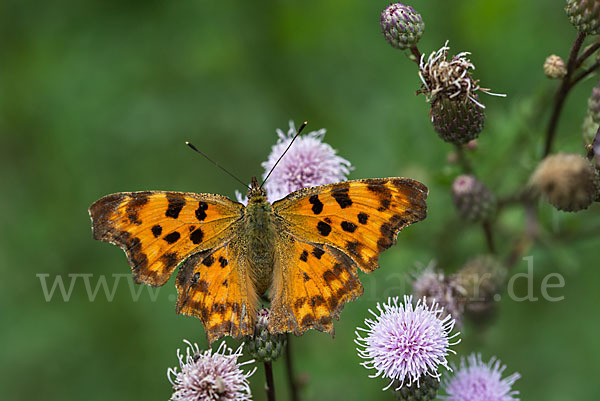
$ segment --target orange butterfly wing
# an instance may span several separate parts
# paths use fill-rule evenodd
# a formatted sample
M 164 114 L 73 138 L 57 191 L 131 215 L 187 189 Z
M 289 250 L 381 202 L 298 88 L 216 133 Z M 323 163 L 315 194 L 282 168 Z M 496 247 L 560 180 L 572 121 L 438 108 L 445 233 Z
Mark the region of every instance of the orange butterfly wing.
M 203 251 L 221 245 L 232 235 L 231 230 L 232 224 L 242 217 L 244 206 L 219 195 L 154 191 L 119 193 L 108 195 L 95 202 L 89 209 L 95 239 L 114 244 L 125 250 L 136 282 L 157 286 L 163 285 L 169 278 L 177 265 L 193 253 Z
M 333 333 L 333 319 L 339 319 L 339 315 L 345 303 L 353 300 L 363 294 L 363 288 L 357 276 L 356 264 L 347 256 L 333 248 L 312 243 L 302 242 L 293 238 L 290 234 L 283 232 L 280 235 L 282 246 L 279 250 L 278 263 L 274 270 L 271 311 L 269 321 L 269 330 L 274 333 L 293 332 L 298 335 L 311 328 Z
M 182 264 L 178 274 L 176 283 L 179 295 L 176 312 L 197 317 L 202 321 L 209 343 L 224 335 L 230 335 L 236 338 L 253 333 L 258 299 L 254 285 L 251 280 L 250 269 L 246 258 L 242 257 L 243 243 L 237 235 L 227 244 L 217 249 L 193 255 Z
M 299 190 L 272 205 L 281 234 L 281 249 L 274 273 L 272 292 L 272 314 L 277 318 L 269 320 L 274 331 L 293 331 L 298 334 L 312 327 L 325 331 L 332 331 L 332 319 L 337 318 L 344 304 L 362 294 L 362 287 L 357 277 L 357 267 L 368 273 L 378 268 L 378 258 L 380 253 L 395 243 L 398 232 L 408 225 L 423 220 L 426 216 L 427 188 L 419 182 L 403 178 L 357 180 Z M 321 258 L 316 256 L 322 252 Z

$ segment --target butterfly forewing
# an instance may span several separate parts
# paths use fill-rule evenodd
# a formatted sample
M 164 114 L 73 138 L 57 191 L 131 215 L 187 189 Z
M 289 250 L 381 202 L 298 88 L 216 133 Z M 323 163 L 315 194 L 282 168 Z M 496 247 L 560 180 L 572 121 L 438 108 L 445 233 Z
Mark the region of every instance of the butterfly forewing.
M 218 195 L 155 191 L 120 193 L 108 195 L 95 202 L 89 209 L 95 239 L 115 244 L 125 250 L 136 281 L 155 286 L 163 285 L 169 278 L 176 266 L 193 253 L 209 249 L 223 244 L 230 234 L 227 229 L 243 215 L 243 205 Z
M 331 246 L 347 254 L 364 272 L 370 272 L 378 268 L 378 258 L 380 253 L 395 243 L 398 232 L 408 225 L 423 220 L 426 216 L 426 208 L 427 188 L 419 182 L 404 178 L 386 178 L 384 179 L 368 179 L 351 181 L 300 190 L 273 204 L 274 214 L 279 217 L 293 237 L 309 242 Z

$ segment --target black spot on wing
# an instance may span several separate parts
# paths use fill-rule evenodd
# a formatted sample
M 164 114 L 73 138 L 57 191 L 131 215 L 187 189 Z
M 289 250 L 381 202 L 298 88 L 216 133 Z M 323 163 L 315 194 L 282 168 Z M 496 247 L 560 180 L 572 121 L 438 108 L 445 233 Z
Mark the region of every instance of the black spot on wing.
M 348 193 L 348 187 L 332 191 L 332 196 L 336 201 L 342 209 L 343 209 L 352 205 L 352 201 L 349 196 Z
M 195 212 L 196 218 L 200 221 L 205 221 L 203 220 L 207 217 L 206 212 L 207 208 L 208 210 L 208 205 L 206 202 L 200 201 L 198 205 L 198 207 Z
M 383 211 L 389 209 L 390 203 L 392 198 L 392 194 L 389 188 L 384 185 L 386 181 L 382 181 L 379 183 L 372 183 L 367 186 L 367 189 L 372 192 L 376 195 L 380 203 L 379 211 Z
M 308 256 L 308 252 L 305 250 L 304 249 L 299 258 L 299 259 L 304 262 L 307 262 Z
M 344 220 L 341 224 L 341 227 L 344 231 L 352 233 L 356 230 L 357 226 L 353 223 L 345 221 Z
M 202 262 L 205 266 L 210 267 L 214 262 L 214 257 L 211 255 L 210 255 L 206 257 Z
M 362 212 L 358 214 L 358 219 L 359 223 L 364 224 L 366 224 L 368 220 L 368 215 Z
M 167 243 L 172 244 L 176 242 L 180 239 L 180 233 L 176 231 L 167 235 L 163 238 Z
M 380 199 L 380 205 L 381 205 L 378 209 L 378 211 L 384 211 L 389 209 L 391 201 L 389 200 L 391 199 Z
M 310 280 L 310 276 L 308 276 L 308 274 L 304 272 L 303 273 L 303 279 L 305 282 Z
M 126 210 L 127 216 L 131 224 L 140 225 L 143 223 L 139 218 L 138 215 L 139 210 L 148 202 L 148 193 L 138 193 L 131 196 L 133 197 L 127 202 Z
M 330 234 L 331 230 L 331 226 L 328 224 L 322 221 L 319 221 L 317 225 L 317 229 L 322 236 L 327 236 Z
M 190 240 L 195 244 L 199 244 L 202 242 L 204 234 L 202 230 L 199 228 L 191 232 L 190 236 Z
M 319 200 L 318 195 L 314 195 L 309 198 L 309 204 L 310 202 L 313 206 L 312 205 L 312 210 L 314 214 L 319 214 L 322 212 L 323 208 L 323 203 Z
M 228 264 L 228 260 L 222 256 L 220 256 L 218 260 L 219 263 L 222 268 L 226 267 Z
M 159 225 L 154 225 L 151 229 L 152 233 L 155 238 L 158 238 L 162 233 L 162 227 Z
M 315 247 L 314 246 L 312 253 L 317 259 L 321 259 L 322 255 L 325 253 L 322 249 Z
M 168 207 L 165 213 L 166 217 L 177 219 L 181 211 L 186 203 L 184 199 L 180 197 L 171 195 L 167 195 Z

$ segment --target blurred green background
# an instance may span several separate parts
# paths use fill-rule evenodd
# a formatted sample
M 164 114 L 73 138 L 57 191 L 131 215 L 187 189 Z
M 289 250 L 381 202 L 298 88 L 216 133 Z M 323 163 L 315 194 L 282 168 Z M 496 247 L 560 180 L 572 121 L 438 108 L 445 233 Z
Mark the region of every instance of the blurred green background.
M 187 139 L 246 180 L 262 173 L 261 166 L 276 139 L 275 128 L 287 128 L 289 120 L 309 120 L 309 131 L 327 127 L 326 140 L 355 166 L 350 178 L 407 176 L 421 180 L 430 187 L 429 217 L 400 234 L 398 244 L 381 257 L 381 269 L 368 276 L 361 274 L 366 295 L 345 307 L 333 341 L 327 334 L 312 332 L 293 340 L 296 368 L 306 381 L 302 391 L 303 399 L 392 399 L 382 379 L 370 379 L 355 351 L 354 332 L 378 301 L 410 291 L 406 278 L 418 262 L 426 265 L 432 260 L 449 273 L 486 249 L 480 227 L 459 221 L 451 201 L 448 186 L 460 170 L 445 161 L 451 146 L 440 141 L 430 125 L 425 97 L 414 97 L 419 84 L 414 63 L 388 45 L 380 33 L 379 14 L 388 2 L 348 0 L 242 2 L 109 0 L 41 2 L 8 0 L 0 2 L 0 162 L 1 208 L 0 279 L 0 390 L 4 400 L 99 400 L 166 399 L 172 394 L 165 370 L 177 363 L 175 352 L 185 338 L 206 345 L 200 320 L 174 315 L 174 280 L 159 290 L 155 300 L 147 287 L 132 287 L 141 294 L 136 302 L 130 292 L 129 268 L 121 249 L 92 240 L 87 208 L 95 199 L 112 192 L 157 189 L 218 193 L 230 196 L 241 186 L 184 146 Z M 523 185 L 539 158 L 551 98 L 558 84 L 542 75 L 544 57 L 553 53 L 566 57 L 576 33 L 563 12 L 564 1 L 531 0 L 457 1 L 423 0 L 412 2 L 426 22 L 426 32 L 418 47 L 427 54 L 450 39 L 451 53 L 470 50 L 483 86 L 508 95 L 507 99 L 480 96 L 487 107 L 487 122 L 476 153 L 470 155 L 482 181 L 503 196 Z M 598 204 L 580 214 L 565 214 L 540 206 L 541 225 L 548 238 L 529 252 L 534 258 L 534 292 L 539 298 L 542 278 L 549 273 L 561 273 L 566 287 L 550 291 L 553 296 L 565 296 L 562 302 L 516 302 L 504 297 L 497 320 L 483 333 L 468 324 L 456 349 L 461 356 L 479 350 L 486 359 L 494 355 L 523 376 L 515 385 L 524 400 L 598 400 L 599 331 Z M 558 132 L 557 149 L 583 154 L 580 128 L 594 79 L 585 80 L 570 96 Z M 523 228 L 522 210 L 512 207 L 497 223 L 497 246 L 504 257 Z M 74 274 L 79 274 L 67 303 L 57 291 L 47 303 L 41 285 L 62 277 L 67 288 Z M 112 302 L 101 289 L 93 303 L 88 297 L 82 273 L 94 288 L 103 274 L 112 288 L 116 275 L 122 275 Z M 283 360 L 274 363 L 278 399 L 287 399 Z M 256 399 L 264 399 L 263 373 L 260 368 L 250 383 Z M 519 279 L 516 293 L 525 295 L 528 283 Z M 513 273 L 526 271 L 526 263 L 520 261 Z

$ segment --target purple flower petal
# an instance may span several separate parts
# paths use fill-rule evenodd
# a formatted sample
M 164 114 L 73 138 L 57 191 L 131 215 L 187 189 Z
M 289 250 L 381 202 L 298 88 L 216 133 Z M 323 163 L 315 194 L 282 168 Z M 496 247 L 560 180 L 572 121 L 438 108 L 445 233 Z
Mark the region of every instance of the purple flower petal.
M 444 385 L 447 395 L 445 399 L 451 401 L 518 401 L 519 399 L 512 396 L 519 395 L 518 391 L 511 390 L 512 385 L 521 377 L 517 372 L 503 379 L 501 379 L 502 374 L 506 367 L 498 360 L 494 357 L 487 363 L 483 363 L 480 354 L 471 354 L 468 358 L 468 362 L 461 358 L 460 368 L 456 370 L 455 375 L 449 379 L 445 381 Z
M 201 353 L 197 344 L 193 344 L 184 339 L 187 346 L 185 357 L 178 348 L 177 353 L 180 366 L 179 373 L 177 367 L 169 368 L 167 374 L 174 390 L 171 400 L 191 401 L 228 400 L 251 400 L 251 394 L 248 379 L 256 370 L 256 368 L 248 372 L 242 372 L 241 366 L 255 362 L 252 360 L 238 364 L 238 359 L 242 354 L 242 345 L 235 352 L 227 347 L 225 342 L 221 343 L 216 352 L 212 353 L 211 348 Z
M 361 337 L 357 330 L 355 342 L 363 349 L 357 348 L 359 356 L 367 360 L 361 364 L 368 369 L 373 369 L 377 372 L 369 377 L 379 377 L 391 379 L 390 383 L 384 390 L 388 389 L 396 379 L 401 383 L 398 389 L 405 383 L 410 386 L 416 381 L 418 387 L 421 376 L 427 375 L 440 380 L 439 365 L 451 371 L 446 358 L 449 353 L 456 353 L 448 347 L 457 344 L 460 340 L 449 342 L 459 334 L 450 335 L 455 323 L 450 315 L 443 316 L 445 311 L 435 301 L 429 305 L 420 299 L 414 307 L 412 303 L 412 296 L 404 296 L 404 303 L 399 303 L 399 297 L 389 298 L 387 303 L 377 305 L 378 313 L 370 311 L 376 319 L 365 319 L 366 327 L 356 329 L 367 333 L 366 337 Z

